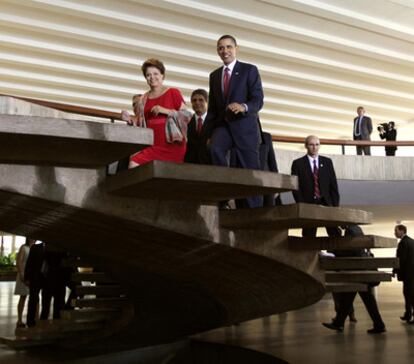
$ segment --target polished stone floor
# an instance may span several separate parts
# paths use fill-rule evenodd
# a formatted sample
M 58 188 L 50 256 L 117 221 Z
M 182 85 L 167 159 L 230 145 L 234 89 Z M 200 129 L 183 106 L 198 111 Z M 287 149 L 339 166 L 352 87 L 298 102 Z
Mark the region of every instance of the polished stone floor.
M 329 363 L 342 364 L 348 363 L 381 364 L 403 364 L 414 363 L 414 325 L 403 324 L 399 317 L 403 312 L 403 301 L 401 284 L 397 282 L 381 284 L 378 288 L 377 297 L 383 319 L 387 327 L 387 333 L 378 335 L 369 335 L 365 331 L 372 327 L 372 323 L 359 297 L 355 300 L 355 310 L 358 322 L 354 324 L 346 322 L 344 333 L 338 333 L 325 328 L 320 323 L 330 321 L 333 316 L 333 301 L 328 297 L 320 301 L 316 304 L 307 308 L 289 313 L 251 321 L 240 325 L 216 330 L 197 336 L 204 339 L 217 342 L 238 345 L 272 354 L 293 364 Z
M 379 288 L 377 294 L 382 315 L 388 329 L 385 334 L 371 336 L 366 333 L 367 328 L 371 328 L 371 322 L 359 297 L 355 302 L 355 307 L 358 323 L 354 324 L 347 323 L 343 333 L 337 333 L 322 327 L 320 323 L 331 319 L 333 315 L 333 304 L 329 298 L 325 299 L 310 307 L 300 310 L 270 317 L 251 321 L 235 326 L 214 330 L 197 336 L 197 338 L 216 342 L 237 345 L 272 354 L 293 364 L 329 363 L 401 364 L 414 362 L 414 325 L 405 325 L 398 319 L 403 310 L 403 302 L 401 294 L 401 285 L 396 282 L 382 284 Z M 0 282 L 0 335 L 8 336 L 13 334 L 16 317 L 15 308 L 18 300 L 12 295 L 13 283 Z M 25 352 L 17 353 L 0 345 L 0 363 L 39 363 Z

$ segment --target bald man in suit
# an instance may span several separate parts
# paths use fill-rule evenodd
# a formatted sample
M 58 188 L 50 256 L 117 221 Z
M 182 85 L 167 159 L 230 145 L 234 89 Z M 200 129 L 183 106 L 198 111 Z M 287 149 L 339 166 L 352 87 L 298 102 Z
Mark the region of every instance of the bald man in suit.
M 294 199 L 298 203 L 302 203 L 315 204 L 329 206 L 339 206 L 340 198 L 336 176 L 331 158 L 324 157 L 319 155 L 320 143 L 318 136 L 310 135 L 305 140 L 305 146 L 307 150 L 307 155 L 293 161 L 290 174 L 298 176 L 299 189 L 293 192 Z M 306 228 L 302 230 L 303 237 L 312 237 L 316 236 L 317 228 Z M 326 229 L 329 236 L 340 236 L 341 232 L 339 228 L 335 227 L 327 227 Z

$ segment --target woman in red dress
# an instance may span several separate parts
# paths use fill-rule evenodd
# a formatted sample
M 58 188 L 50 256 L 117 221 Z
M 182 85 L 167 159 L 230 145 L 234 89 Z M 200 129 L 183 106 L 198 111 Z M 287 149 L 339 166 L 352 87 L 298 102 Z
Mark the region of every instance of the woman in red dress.
M 167 88 L 163 86 L 165 74 L 165 68 L 162 62 L 156 59 L 148 59 L 142 66 L 142 71 L 151 90 L 141 97 L 141 102 L 143 109 L 143 115 L 142 119 L 145 119 L 146 127 L 151 128 L 154 133 L 154 142 L 153 146 L 146 148 L 130 157 L 129 168 L 133 168 L 151 161 L 156 160 L 169 161 L 181 163 L 184 161 L 184 157 L 186 150 L 186 145 L 185 136 L 182 142 L 167 143 L 166 132 L 166 125 L 167 117 L 176 111 L 185 110 L 186 108 L 183 97 L 179 90 L 174 88 Z M 130 123 L 134 119 L 126 120 Z M 140 119 L 138 114 L 136 120 Z

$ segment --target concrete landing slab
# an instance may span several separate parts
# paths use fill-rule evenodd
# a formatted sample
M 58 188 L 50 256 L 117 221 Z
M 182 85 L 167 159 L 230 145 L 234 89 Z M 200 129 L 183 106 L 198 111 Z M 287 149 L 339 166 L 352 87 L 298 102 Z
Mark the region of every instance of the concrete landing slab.
M 389 273 L 380 271 L 340 271 L 336 272 L 332 271 L 332 272 L 325 272 L 326 282 L 330 283 L 337 282 L 351 283 L 356 282 L 365 282 L 363 283 L 386 281 L 391 281 L 393 276 Z
M 373 217 L 371 213 L 360 210 L 337 207 L 331 207 L 302 203 L 279 206 L 257 209 L 233 210 L 225 210 L 220 212 L 220 225 L 225 228 L 232 229 L 252 229 L 260 227 L 261 230 L 274 230 L 294 228 L 305 228 L 327 226 L 339 226 L 349 224 L 371 224 Z
M 297 189 L 297 177 L 270 172 L 213 166 L 190 164 L 181 164 L 158 161 L 152 162 L 120 173 L 107 179 L 105 187 L 107 192 L 117 196 L 172 200 L 189 200 L 210 203 L 229 199 L 268 194 Z
M 131 127 L 124 125 L 107 123 L 57 118 L 49 118 L 33 116 L 9 115 L 0 115 L 0 163 L 55 166 L 76 167 L 101 167 L 128 156 L 140 150 L 145 147 L 153 144 L 153 130 Z
M 399 258 L 390 258 L 360 257 L 348 257 L 344 258 L 340 257 L 338 258 L 324 258 L 320 259 L 319 263 L 321 268 L 326 270 L 359 269 L 367 269 L 390 268 L 399 268 Z
M 336 238 L 326 237 L 306 238 L 296 237 L 289 237 L 289 243 L 291 248 L 296 249 L 325 250 L 344 250 L 370 248 L 395 248 L 398 243 L 396 239 L 372 235 L 365 235 L 358 237 L 340 237 Z
M 360 283 L 327 283 L 325 287 L 327 292 L 333 292 L 337 293 L 342 292 L 356 292 L 367 291 L 368 289 L 368 285 Z

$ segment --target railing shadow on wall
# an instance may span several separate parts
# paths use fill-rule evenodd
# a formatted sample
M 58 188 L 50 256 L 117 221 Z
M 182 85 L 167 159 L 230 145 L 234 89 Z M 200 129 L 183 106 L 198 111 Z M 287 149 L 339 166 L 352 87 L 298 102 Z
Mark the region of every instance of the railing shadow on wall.
M 97 109 L 68 104 L 54 102 L 5 94 L 0 94 L 2 96 L 11 97 L 43 106 L 66 112 L 82 115 L 101 118 L 108 119 L 112 122 L 115 122 L 115 120 L 122 121 L 120 113 L 113 112 Z M 323 145 L 333 145 L 340 146 L 342 150 L 342 154 L 345 154 L 345 146 L 369 146 L 392 147 L 396 146 L 399 147 L 403 147 L 414 146 L 414 141 L 368 141 L 340 139 L 329 139 L 321 138 L 320 140 Z M 272 135 L 272 141 L 275 142 L 299 144 L 304 144 L 304 138 L 287 136 Z

